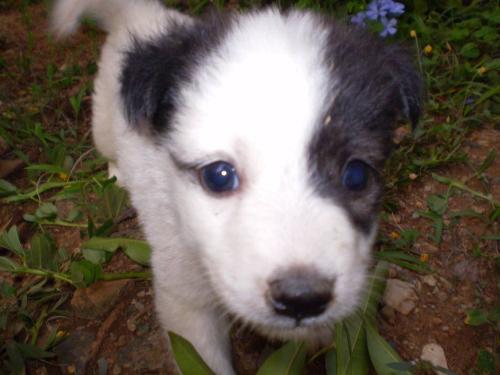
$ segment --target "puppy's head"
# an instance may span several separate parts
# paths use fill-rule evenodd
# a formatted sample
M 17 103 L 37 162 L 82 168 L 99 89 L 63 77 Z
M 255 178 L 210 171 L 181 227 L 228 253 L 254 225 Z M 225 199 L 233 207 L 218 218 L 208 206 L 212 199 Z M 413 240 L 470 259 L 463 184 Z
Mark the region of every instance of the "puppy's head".
M 163 235 L 155 235 L 157 246 L 183 247 L 186 253 L 195 253 L 209 278 L 207 286 L 228 311 L 254 326 L 281 337 L 302 337 L 352 312 L 362 296 L 382 191 L 381 171 L 391 148 L 391 134 L 394 123 L 401 115 L 416 124 L 420 111 L 421 80 L 406 52 L 394 45 L 387 45 L 364 31 L 340 25 L 310 13 L 289 12 L 285 14 L 270 9 L 238 17 L 211 18 L 176 27 L 168 34 L 153 40 L 137 41 L 124 60 L 121 95 L 132 128 L 148 130 L 142 136 L 154 138 L 155 173 L 163 174 L 162 184 L 147 187 L 153 200 L 160 197 L 168 204 L 159 204 L 158 217 L 169 217 Z

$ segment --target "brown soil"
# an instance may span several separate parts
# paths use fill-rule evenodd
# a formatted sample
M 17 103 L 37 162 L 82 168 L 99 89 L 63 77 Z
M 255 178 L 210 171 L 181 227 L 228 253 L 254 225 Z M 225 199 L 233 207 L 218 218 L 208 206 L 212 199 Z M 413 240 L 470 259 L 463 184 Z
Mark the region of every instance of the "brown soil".
M 416 211 L 426 209 L 426 196 L 446 191 L 446 187 L 427 175 L 420 176 L 398 194 L 400 209 L 381 224 L 381 231 L 387 235 L 405 228 L 416 228 L 422 235 L 412 250 L 428 257 L 438 283 L 434 288 L 422 282 L 420 274 L 397 268 L 391 270 L 392 276 L 416 284 L 419 299 L 416 307 L 408 316 L 397 313 L 390 316 L 379 315 L 380 330 L 406 361 L 420 358 L 423 345 L 434 341 L 444 348 L 449 368 L 458 375 L 469 374 L 475 364 L 478 347 L 493 352 L 497 350 L 496 335 L 492 326 L 472 327 L 463 323 L 467 309 L 478 307 L 488 309 L 498 304 L 498 278 L 491 258 L 499 255 L 498 243 L 491 241 L 480 241 L 479 246 L 482 256 L 473 256 L 478 237 L 487 233 L 498 233 L 498 227 L 486 228 L 484 222 L 476 218 L 463 218 L 455 221 L 447 216 L 447 227 L 439 246 L 426 236 L 434 231 L 430 221 L 415 215 Z M 72 302 L 66 305 L 71 317 L 56 322 L 70 338 L 79 342 L 70 344 L 79 350 L 86 346 L 80 360 L 63 347 L 59 353 L 67 362 L 56 366 L 40 363 L 31 364 L 29 372 L 39 374 L 74 373 L 92 373 L 106 364 L 109 374 L 169 374 L 171 367 L 164 353 L 157 323 L 154 316 L 151 286 L 148 281 L 131 281 L 119 286 L 118 300 L 102 316 L 91 318 L 81 316 Z M 47 61 L 54 62 L 58 67 L 78 62 L 81 66 L 95 60 L 102 35 L 90 38 L 85 30 L 61 45 L 52 43 L 47 36 L 47 15 L 45 7 L 41 4 L 28 7 L 32 25 L 28 27 L 22 13 L 12 7 L 0 14 L 0 51 L 10 75 L 0 82 L 0 112 L 10 103 L 16 103 L 21 108 L 28 108 L 31 100 L 30 87 L 46 74 Z M 276 346 L 253 333 L 236 329 L 233 335 L 236 366 L 241 374 L 254 374 L 265 356 Z M 489 125 L 471 134 L 464 150 L 477 168 L 491 149 L 500 150 L 500 132 Z M 20 229 L 22 242 L 27 242 L 35 230 L 22 220 L 23 213 L 35 211 L 37 205 L 29 202 L 21 204 L 0 206 L 0 229 L 17 223 Z M 68 113 L 56 114 L 50 110 L 68 102 L 67 98 L 75 93 L 84 82 L 77 82 L 65 92 L 61 92 L 40 116 L 44 121 L 45 129 L 56 130 L 72 121 L 69 105 L 62 105 Z M 472 179 L 467 184 L 478 191 L 490 190 L 496 200 L 500 200 L 500 161 L 498 157 L 486 173 L 486 180 Z M 82 240 L 80 230 L 49 226 L 49 231 L 59 245 L 73 253 L 78 252 Z M 486 213 L 490 208 L 488 204 L 465 193 L 454 193 L 450 200 L 450 211 L 470 209 Z M 462 180 L 474 174 L 467 165 L 454 165 L 440 170 L 439 174 Z M 139 267 L 121 255 L 116 255 L 107 267 L 111 270 L 128 271 Z M 77 139 L 88 135 L 89 107 L 87 98 L 81 119 Z M 137 238 L 138 227 L 134 218 L 122 223 L 121 234 Z M 28 180 L 22 169 L 7 178 L 18 186 L 25 186 Z M 32 60 L 29 70 L 23 70 L 18 63 L 22 55 Z M 34 161 L 41 152 L 35 147 L 22 147 Z M 311 364 L 308 374 L 323 374 L 321 363 Z M 11 150 L 1 158 L 16 158 Z M 13 280 L 9 275 L 1 275 L 0 279 Z

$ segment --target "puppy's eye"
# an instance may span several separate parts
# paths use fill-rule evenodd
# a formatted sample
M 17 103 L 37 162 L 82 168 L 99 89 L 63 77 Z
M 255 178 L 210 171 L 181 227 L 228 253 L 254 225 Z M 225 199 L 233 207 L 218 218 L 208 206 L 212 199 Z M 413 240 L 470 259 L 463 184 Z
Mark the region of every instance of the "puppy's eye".
M 344 171 L 342 177 L 343 186 L 352 191 L 359 191 L 364 190 L 368 182 L 369 172 L 369 166 L 361 160 L 352 160 L 345 166 Z
M 222 193 L 236 190 L 239 186 L 239 178 L 235 168 L 230 163 L 223 161 L 216 161 L 204 167 L 200 171 L 200 179 L 203 186 L 208 190 L 215 193 Z

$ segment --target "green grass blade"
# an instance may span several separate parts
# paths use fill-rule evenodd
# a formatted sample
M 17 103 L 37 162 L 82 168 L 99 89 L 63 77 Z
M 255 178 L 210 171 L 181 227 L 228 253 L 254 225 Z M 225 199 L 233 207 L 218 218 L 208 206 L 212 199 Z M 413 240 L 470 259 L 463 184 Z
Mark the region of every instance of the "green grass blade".
M 410 371 L 398 371 L 387 365 L 394 363 L 403 362 L 401 358 L 398 354 L 382 336 L 378 332 L 375 326 L 372 322 L 366 321 L 367 345 L 371 361 L 378 375 L 411 375 Z
M 172 332 L 168 332 L 173 353 L 177 363 L 183 375 L 215 375 L 213 371 L 208 366 L 194 348 L 192 344 L 182 337 Z
M 306 363 L 306 352 L 304 343 L 289 342 L 273 353 L 268 357 L 257 373 L 257 375 L 301 375 L 304 371 Z

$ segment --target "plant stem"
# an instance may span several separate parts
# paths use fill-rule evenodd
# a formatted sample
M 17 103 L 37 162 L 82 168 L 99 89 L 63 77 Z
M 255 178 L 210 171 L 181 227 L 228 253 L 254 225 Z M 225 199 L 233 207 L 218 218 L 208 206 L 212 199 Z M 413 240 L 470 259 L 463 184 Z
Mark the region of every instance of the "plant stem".
M 102 274 L 99 278 L 100 280 L 111 281 L 109 280 L 131 279 L 150 279 L 152 275 L 150 271 L 147 271 L 143 272 L 130 272 L 106 273 Z
M 35 269 L 24 267 L 22 267 L 14 270 L 10 270 L 8 271 L 17 274 L 31 274 L 33 275 L 45 277 L 57 279 L 65 282 L 70 284 L 74 286 L 74 284 L 68 275 L 64 273 L 55 272 L 46 270 Z
M 432 176 L 435 180 L 441 183 L 449 185 L 452 188 L 456 188 L 460 190 L 465 191 L 476 197 L 483 199 L 487 201 L 495 207 L 500 207 L 500 202 L 495 201 L 491 195 L 486 195 L 480 192 L 474 190 L 470 188 L 460 181 L 446 177 L 438 175 L 433 173 Z

